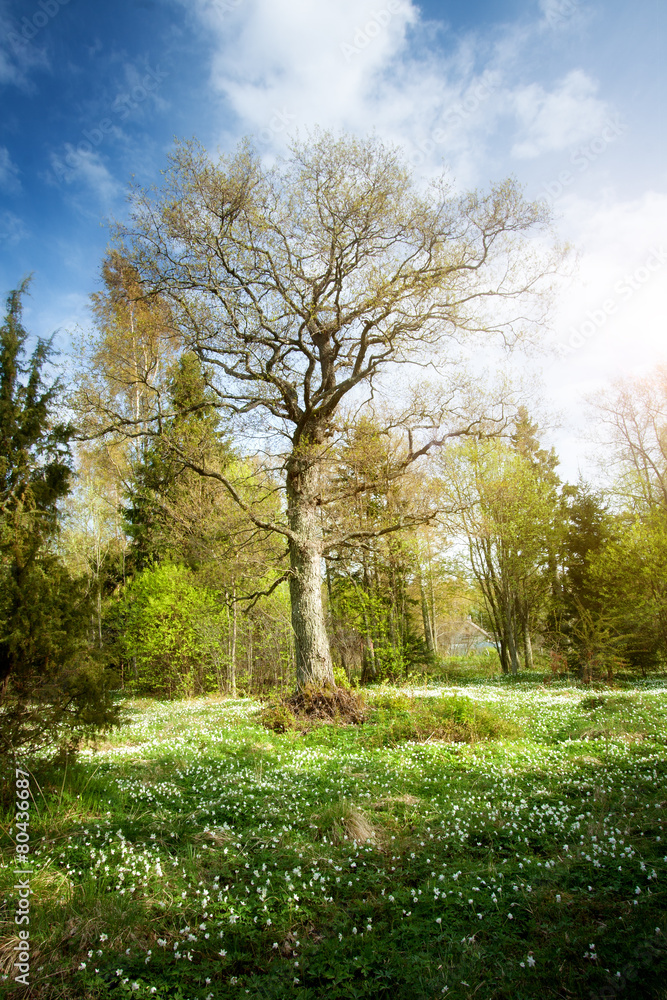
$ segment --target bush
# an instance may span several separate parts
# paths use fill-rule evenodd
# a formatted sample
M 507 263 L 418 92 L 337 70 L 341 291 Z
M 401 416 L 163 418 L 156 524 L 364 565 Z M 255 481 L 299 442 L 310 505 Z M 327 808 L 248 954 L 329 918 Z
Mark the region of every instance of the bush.
M 74 752 L 85 737 L 99 731 L 105 731 L 119 723 L 119 708 L 113 704 L 113 689 L 118 683 L 115 673 L 107 668 L 102 658 L 93 650 L 89 634 L 91 609 L 84 581 L 75 580 L 55 557 L 49 556 L 35 561 L 18 581 L 5 575 L 0 603 L 0 626 L 5 634 L 5 645 L 15 666 L 7 678 L 0 700 L 0 745 L 5 753 L 32 753 L 50 748 L 58 754 Z M 11 614 L 16 607 L 21 609 L 20 615 Z
M 116 650 L 120 660 L 132 665 L 125 683 L 130 690 L 141 694 L 152 693 L 170 697 L 206 693 L 220 686 L 221 649 L 226 641 L 225 609 L 217 594 L 207 588 L 196 585 L 193 573 L 185 567 L 169 564 L 150 566 L 136 576 L 126 587 L 122 597 L 106 614 L 106 627 L 117 635 Z
M 339 689 L 300 692 L 281 702 L 266 706 L 260 716 L 263 725 L 277 733 L 318 726 L 321 735 L 333 725 L 358 725 L 359 729 L 353 740 L 365 747 L 392 746 L 407 742 L 424 742 L 432 740 L 467 743 L 521 735 L 519 727 L 499 717 L 490 710 L 465 697 L 451 696 L 432 698 L 412 698 L 400 693 L 382 693 L 375 696 L 370 707 L 355 693 Z
M 286 704 L 282 703 L 266 705 L 260 713 L 260 719 L 262 724 L 266 728 L 275 732 L 282 733 L 296 728 L 297 722 L 295 715 Z
M 480 740 L 514 736 L 518 734 L 518 727 L 500 718 L 488 709 L 477 704 L 471 699 L 459 696 L 447 696 L 435 698 L 411 698 L 404 695 L 384 695 L 375 700 L 375 710 L 370 721 L 375 724 L 365 731 L 363 741 L 366 746 L 389 746 L 408 741 L 423 742 L 434 739 L 450 742 L 475 742 Z

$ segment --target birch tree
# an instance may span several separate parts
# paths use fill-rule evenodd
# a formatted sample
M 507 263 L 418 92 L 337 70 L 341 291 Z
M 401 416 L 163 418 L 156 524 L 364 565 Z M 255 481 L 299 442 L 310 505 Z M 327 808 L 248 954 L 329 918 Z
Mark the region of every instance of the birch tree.
M 607 448 L 604 453 L 605 468 L 616 476 L 611 491 L 637 510 L 664 512 L 667 507 L 667 366 L 662 365 L 645 377 L 637 376 L 620 379 L 593 399 Z
M 548 590 L 547 568 L 550 554 L 550 539 L 557 506 L 557 497 L 552 486 L 541 477 L 527 457 L 501 440 L 489 442 L 468 442 L 451 454 L 442 454 L 444 470 L 443 488 L 452 506 L 458 506 L 456 521 L 467 542 L 471 568 L 481 590 L 500 657 L 503 672 L 515 674 L 519 668 L 519 655 L 523 644 L 524 662 L 528 668 L 532 659 L 530 641 L 526 642 L 526 629 L 545 603 Z

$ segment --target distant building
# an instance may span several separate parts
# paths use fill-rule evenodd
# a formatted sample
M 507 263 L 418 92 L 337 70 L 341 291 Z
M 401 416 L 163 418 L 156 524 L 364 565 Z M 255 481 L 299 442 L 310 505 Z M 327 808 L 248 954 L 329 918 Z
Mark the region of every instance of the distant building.
M 465 655 L 472 652 L 482 652 L 486 650 L 495 650 L 496 646 L 491 635 L 469 618 L 462 620 L 448 622 L 440 625 L 438 631 L 438 648 L 445 655 Z

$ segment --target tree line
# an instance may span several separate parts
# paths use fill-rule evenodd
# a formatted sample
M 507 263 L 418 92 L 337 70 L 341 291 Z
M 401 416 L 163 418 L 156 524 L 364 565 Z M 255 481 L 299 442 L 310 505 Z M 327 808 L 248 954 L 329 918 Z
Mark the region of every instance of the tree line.
M 503 673 L 532 667 L 535 654 L 588 680 L 624 665 L 644 672 L 664 662 L 667 620 L 663 577 L 667 491 L 667 376 L 619 384 L 598 403 L 616 473 L 604 492 L 559 481 L 557 455 L 542 448 L 539 428 L 510 386 L 472 374 L 465 358 L 495 342 L 501 349 L 540 335 L 550 279 L 562 258 L 543 205 L 527 203 L 514 182 L 460 196 L 441 177 L 425 190 L 414 181 L 397 151 L 377 141 L 317 133 L 274 168 L 266 168 L 248 143 L 215 163 L 195 142 L 177 146 L 160 190 L 136 193 L 129 221 L 117 227 L 91 305 L 91 323 L 68 362 L 67 384 L 50 376 L 51 346 L 40 342 L 30 355 L 21 310 L 25 286 L 10 294 L 2 332 L 0 484 L 0 687 L 3 745 L 8 749 L 62 739 L 67 747 L 118 718 L 112 692 L 117 688 L 172 697 L 211 691 L 252 692 L 406 676 L 447 652 L 452 623 L 474 620 L 496 646 Z

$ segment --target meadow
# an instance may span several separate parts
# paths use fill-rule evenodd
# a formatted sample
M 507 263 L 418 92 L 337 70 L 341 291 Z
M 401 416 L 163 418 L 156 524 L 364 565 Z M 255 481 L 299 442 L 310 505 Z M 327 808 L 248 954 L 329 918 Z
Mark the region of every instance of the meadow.
M 16 871 L 11 775 L 6 774 L 2 824 L 0 994 L 54 1000 L 133 997 L 178 1000 L 337 998 L 524 1000 L 531 998 L 667 998 L 667 677 L 594 689 L 563 678 L 546 685 L 538 673 L 511 679 L 453 667 L 446 676 L 414 690 L 379 687 L 367 691 L 368 719 L 361 726 L 319 722 L 267 729 L 271 711 L 250 699 L 125 700 L 125 725 L 71 762 L 55 766 L 31 761 L 30 841 L 34 852 L 30 902 L 31 986 L 18 988 L 12 977 Z

